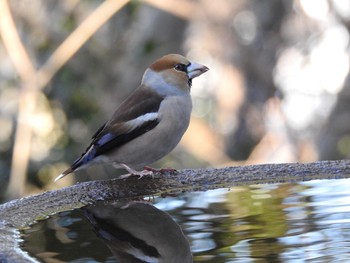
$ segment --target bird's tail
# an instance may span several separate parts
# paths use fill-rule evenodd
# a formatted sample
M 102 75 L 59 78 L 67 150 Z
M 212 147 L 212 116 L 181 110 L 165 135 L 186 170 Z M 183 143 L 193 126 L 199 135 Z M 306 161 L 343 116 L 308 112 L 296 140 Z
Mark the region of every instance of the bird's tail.
M 62 173 L 54 180 L 55 182 L 61 179 L 67 175 L 75 171 L 80 169 L 85 166 L 92 160 L 93 160 L 96 154 L 96 150 L 93 144 L 91 144 L 83 154 L 76 160 L 74 162 L 71 166 L 71 167 L 66 170 Z
M 63 172 L 57 177 L 56 177 L 54 181 L 56 182 L 57 181 L 61 179 L 67 175 L 73 172 L 75 170 L 71 167 L 69 168 Z

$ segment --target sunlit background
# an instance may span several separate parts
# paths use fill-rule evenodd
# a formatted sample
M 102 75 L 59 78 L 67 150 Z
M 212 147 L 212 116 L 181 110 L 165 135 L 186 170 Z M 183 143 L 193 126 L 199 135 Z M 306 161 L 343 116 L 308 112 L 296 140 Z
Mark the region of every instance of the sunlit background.
M 70 176 L 55 184 L 52 180 L 73 162 L 87 146 L 93 133 L 110 117 L 120 102 L 138 86 L 144 70 L 154 60 L 167 53 L 179 53 L 209 67 L 210 71 L 193 82 L 192 94 L 194 107 L 190 127 L 179 146 L 169 155 L 155 165 L 178 168 L 217 167 L 258 163 L 297 162 L 348 158 L 350 146 L 350 117 L 349 54 L 350 0 L 242 1 L 183 0 L 111 1 L 43 0 L 13 0 L 1 2 L 0 17 L 0 200 L 10 199 L 71 184 L 77 181 L 110 178 L 124 172 L 106 167 L 93 167 Z

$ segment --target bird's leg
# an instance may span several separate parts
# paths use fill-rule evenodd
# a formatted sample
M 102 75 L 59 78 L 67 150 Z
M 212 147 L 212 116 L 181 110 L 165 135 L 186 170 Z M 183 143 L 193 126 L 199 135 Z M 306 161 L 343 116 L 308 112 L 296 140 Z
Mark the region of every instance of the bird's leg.
M 125 164 L 118 164 L 121 166 L 129 172 L 129 175 L 127 176 L 134 175 L 139 176 L 139 180 L 140 179 L 145 176 L 153 176 L 153 171 L 146 170 L 146 169 L 142 171 L 137 171 L 134 169 Z M 123 178 L 125 178 L 124 176 Z
M 139 172 L 130 167 L 125 164 L 118 164 L 121 166 L 131 174 L 136 174 Z
M 172 173 L 174 174 L 178 172 L 176 169 L 172 168 L 165 168 L 157 169 L 152 167 L 146 166 L 145 165 L 144 170 L 153 172 L 154 173 L 162 173 L 160 174 L 168 173 Z

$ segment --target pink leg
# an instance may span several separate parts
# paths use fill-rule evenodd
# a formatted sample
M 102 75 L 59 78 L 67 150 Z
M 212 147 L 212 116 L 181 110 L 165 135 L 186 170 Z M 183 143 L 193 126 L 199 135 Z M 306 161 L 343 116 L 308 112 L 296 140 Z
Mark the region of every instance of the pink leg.
M 125 178 L 131 175 L 134 175 L 139 176 L 139 180 L 140 179 L 145 176 L 153 176 L 153 171 L 146 170 L 146 169 L 142 171 L 137 171 L 130 167 L 125 164 L 120 164 L 120 166 L 127 170 L 129 173 L 126 177 L 124 176 L 120 178 Z
M 167 173 L 177 173 L 177 170 L 173 168 L 165 168 L 157 169 L 152 167 L 146 166 L 145 165 L 144 170 L 150 171 L 154 173 L 162 173 L 160 174 Z

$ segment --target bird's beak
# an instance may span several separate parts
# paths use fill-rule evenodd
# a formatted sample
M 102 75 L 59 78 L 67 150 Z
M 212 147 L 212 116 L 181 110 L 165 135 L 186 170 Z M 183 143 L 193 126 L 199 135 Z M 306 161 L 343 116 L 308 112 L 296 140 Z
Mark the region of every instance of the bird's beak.
M 192 79 L 199 76 L 209 70 L 209 68 L 203 65 L 196 63 L 192 62 L 187 68 L 187 74 L 190 80 L 191 79 Z

